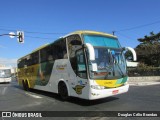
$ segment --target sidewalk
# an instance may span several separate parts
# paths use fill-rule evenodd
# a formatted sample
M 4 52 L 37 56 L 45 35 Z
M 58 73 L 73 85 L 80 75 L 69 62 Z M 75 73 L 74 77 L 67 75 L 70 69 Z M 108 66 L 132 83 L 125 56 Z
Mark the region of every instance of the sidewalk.
M 141 86 L 154 85 L 160 85 L 160 76 L 148 76 L 146 77 L 129 77 L 129 79 L 128 83 L 132 86 Z
M 155 85 L 160 85 L 160 82 L 129 82 L 129 85 L 134 86 L 142 86 Z

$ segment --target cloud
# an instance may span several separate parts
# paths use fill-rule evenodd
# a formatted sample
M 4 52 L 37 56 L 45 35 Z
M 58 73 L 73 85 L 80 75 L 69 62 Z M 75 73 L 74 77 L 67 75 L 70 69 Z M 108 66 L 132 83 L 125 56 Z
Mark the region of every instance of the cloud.
M 17 59 L 12 59 L 4 58 L 0 58 L 0 63 L 1 65 L 10 66 L 16 67 L 17 65 Z

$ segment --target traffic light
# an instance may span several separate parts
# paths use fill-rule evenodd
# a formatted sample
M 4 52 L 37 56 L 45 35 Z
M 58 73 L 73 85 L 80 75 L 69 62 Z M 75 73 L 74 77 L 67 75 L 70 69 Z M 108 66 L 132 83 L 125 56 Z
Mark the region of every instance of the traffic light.
M 24 43 L 24 32 L 22 31 L 17 31 L 17 41 L 20 43 Z

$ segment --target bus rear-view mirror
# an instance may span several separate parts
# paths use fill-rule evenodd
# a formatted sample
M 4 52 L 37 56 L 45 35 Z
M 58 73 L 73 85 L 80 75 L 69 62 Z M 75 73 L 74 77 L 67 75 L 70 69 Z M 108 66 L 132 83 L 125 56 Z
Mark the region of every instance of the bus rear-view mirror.
M 87 43 L 85 44 L 88 50 L 89 54 L 89 60 L 94 61 L 95 59 L 95 52 L 93 46 L 89 43 Z
M 137 59 L 136 53 L 134 49 L 130 47 L 125 47 L 124 50 L 131 51 L 131 52 L 133 56 L 133 61 L 136 61 Z

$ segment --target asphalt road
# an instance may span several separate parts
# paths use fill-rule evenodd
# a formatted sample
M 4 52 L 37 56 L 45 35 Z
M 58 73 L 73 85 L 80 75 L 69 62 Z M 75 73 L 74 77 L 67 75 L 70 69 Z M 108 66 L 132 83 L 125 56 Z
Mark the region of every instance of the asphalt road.
M 0 84 L 0 111 L 160 111 L 160 85 L 135 86 L 130 86 L 129 92 L 128 93 L 102 99 L 98 100 L 89 101 L 76 98 L 72 98 L 68 101 L 62 101 L 59 97 L 58 95 L 51 93 L 34 90 L 32 90 L 29 92 L 24 91 L 15 81 L 8 84 Z M 95 116 L 97 117 L 77 117 L 79 118 L 73 117 L 72 119 L 84 120 L 87 119 L 95 120 L 100 119 L 115 119 L 112 117 L 101 117 Z M 7 120 L 14 119 L 18 120 L 21 118 L 0 118 L 3 120 Z M 44 120 L 42 119 L 48 120 L 52 118 L 37 118 L 41 120 Z M 138 117 L 134 118 L 135 117 L 130 117 L 129 119 L 138 119 Z M 149 120 L 152 119 L 148 117 L 146 118 L 145 116 L 145 120 Z M 56 117 L 53 119 L 64 119 L 62 118 Z M 122 117 L 124 118 L 118 118 L 121 119 L 127 119 L 127 118 Z M 71 119 L 67 117 L 66 120 L 67 120 Z M 142 116 L 140 119 L 144 119 Z M 159 119 L 154 117 L 154 119 Z

